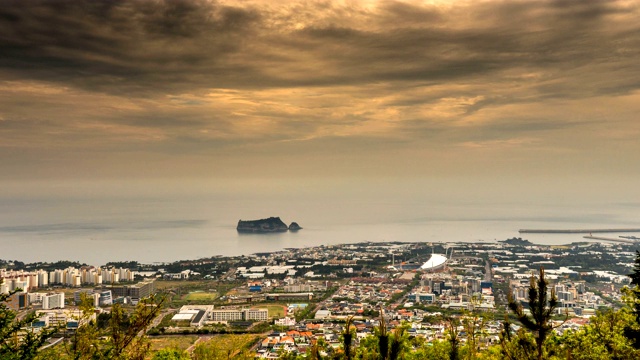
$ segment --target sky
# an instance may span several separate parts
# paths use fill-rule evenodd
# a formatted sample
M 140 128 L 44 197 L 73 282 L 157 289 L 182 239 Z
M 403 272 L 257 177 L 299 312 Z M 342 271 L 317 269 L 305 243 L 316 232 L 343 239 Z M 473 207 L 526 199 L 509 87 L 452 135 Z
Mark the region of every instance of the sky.
M 275 189 L 281 184 L 332 187 L 326 184 L 394 183 L 392 179 L 412 179 L 414 186 L 429 179 L 442 186 L 465 183 L 472 191 L 487 186 L 519 193 L 522 182 L 541 189 L 575 190 L 575 196 L 612 192 L 628 199 L 639 195 L 635 185 L 640 179 L 640 2 L 636 1 L 180 1 L 48 1 L 0 0 L 0 182 L 7 191 L 56 193 L 56 184 L 76 184 L 108 181 L 133 183 L 132 191 L 145 191 L 150 180 L 167 179 L 175 184 L 222 183 L 242 189 L 268 178 Z

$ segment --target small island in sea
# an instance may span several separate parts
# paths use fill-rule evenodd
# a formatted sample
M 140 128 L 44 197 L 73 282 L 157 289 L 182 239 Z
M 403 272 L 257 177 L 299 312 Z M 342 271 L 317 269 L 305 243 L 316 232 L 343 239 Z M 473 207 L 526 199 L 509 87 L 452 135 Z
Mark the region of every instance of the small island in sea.
M 292 231 L 297 231 L 302 229 L 297 222 L 292 222 L 289 226 L 289 230 Z
M 522 238 L 518 237 L 514 237 L 509 239 L 500 241 L 498 242 L 505 243 L 510 245 L 519 246 L 534 246 L 535 244 L 530 242 L 529 240 L 523 240 Z
M 292 222 L 290 226 L 288 226 L 278 217 L 268 217 L 270 218 L 255 220 L 238 220 L 237 231 L 243 233 L 262 233 L 285 232 L 290 230 L 295 231 L 302 229 L 296 222 Z

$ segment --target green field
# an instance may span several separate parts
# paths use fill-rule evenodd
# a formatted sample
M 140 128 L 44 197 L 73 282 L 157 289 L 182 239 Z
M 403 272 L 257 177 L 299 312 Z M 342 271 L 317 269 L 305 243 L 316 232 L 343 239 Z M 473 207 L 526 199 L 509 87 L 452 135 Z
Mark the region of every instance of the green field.
M 215 292 L 191 292 L 185 296 L 185 300 L 192 301 L 211 301 L 215 300 L 218 296 L 219 295 Z
M 262 305 L 256 307 L 262 309 L 267 309 L 269 318 L 280 318 L 284 317 L 285 309 L 286 308 L 282 305 Z

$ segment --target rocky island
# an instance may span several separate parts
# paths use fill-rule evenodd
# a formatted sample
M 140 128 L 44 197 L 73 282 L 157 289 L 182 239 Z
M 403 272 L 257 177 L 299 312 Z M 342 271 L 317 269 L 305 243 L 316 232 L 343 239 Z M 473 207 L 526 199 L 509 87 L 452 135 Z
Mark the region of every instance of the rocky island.
M 278 217 L 268 217 L 270 218 L 255 220 L 239 220 L 237 227 L 237 231 L 241 233 L 262 233 L 285 232 L 289 230 L 296 231 L 302 229 L 296 222 L 291 223 L 289 227 Z
M 518 237 L 519 238 L 514 237 L 506 240 L 498 241 L 500 242 L 516 246 L 535 246 L 535 244 L 530 242 L 529 240 L 523 240 L 522 238 Z

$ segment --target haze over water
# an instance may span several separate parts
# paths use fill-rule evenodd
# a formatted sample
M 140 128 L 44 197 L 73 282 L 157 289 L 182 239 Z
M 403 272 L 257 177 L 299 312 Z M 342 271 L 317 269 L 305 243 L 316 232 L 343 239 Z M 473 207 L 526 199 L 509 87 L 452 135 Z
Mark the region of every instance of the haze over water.
M 74 260 L 100 266 L 109 261 L 136 260 L 145 263 L 195 259 L 220 255 L 236 255 L 275 251 L 287 248 L 370 241 L 435 242 L 488 242 L 520 236 L 540 244 L 561 244 L 584 240 L 581 234 L 518 234 L 518 228 L 568 229 L 577 228 L 627 228 L 638 227 L 640 204 L 624 201 L 560 199 L 556 197 L 543 198 L 519 197 L 506 190 L 506 195 L 469 196 L 471 189 L 444 192 L 435 185 L 418 182 L 399 181 L 403 186 L 393 187 L 383 184 L 355 187 L 350 184 L 330 184 L 319 190 L 282 181 L 272 181 L 253 188 L 244 184 L 236 188 L 164 192 L 153 186 L 144 191 L 125 186 L 118 189 L 93 185 L 70 188 L 60 187 L 58 196 L 39 194 L 31 195 L 3 196 L 0 200 L 0 258 L 30 262 L 39 261 Z M 261 235 L 238 234 L 235 229 L 238 219 L 256 219 L 279 215 L 286 224 L 296 220 L 304 229 L 300 232 Z
M 640 7 L 636 1 L 420 1 L 416 0 L 274 1 L 10 1 L 0 13 L 0 259 L 39 261 L 66 259 L 98 264 L 113 260 L 166 261 L 277 250 L 282 248 L 368 241 L 491 241 L 517 236 L 520 228 L 639 227 L 640 139 Z M 273 215 L 305 227 L 301 232 L 261 236 L 238 235 L 234 229 L 239 219 L 262 219 Z M 532 242 L 563 243 L 582 240 L 581 235 L 526 235 Z

